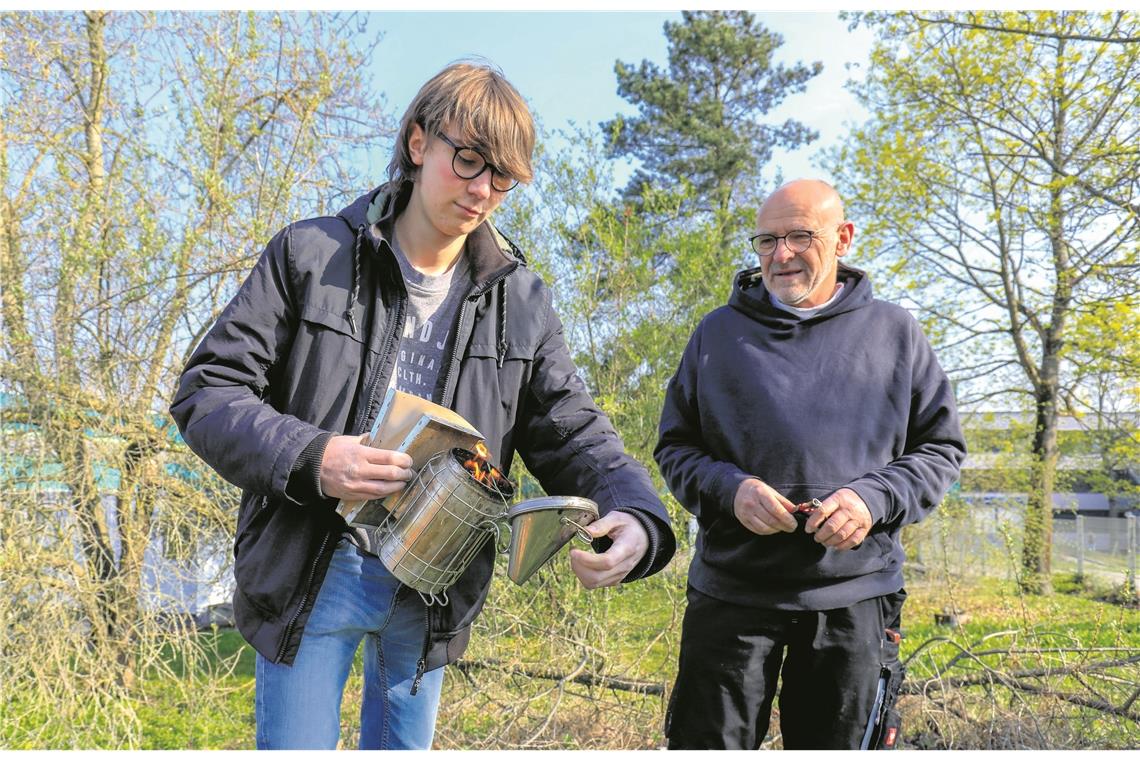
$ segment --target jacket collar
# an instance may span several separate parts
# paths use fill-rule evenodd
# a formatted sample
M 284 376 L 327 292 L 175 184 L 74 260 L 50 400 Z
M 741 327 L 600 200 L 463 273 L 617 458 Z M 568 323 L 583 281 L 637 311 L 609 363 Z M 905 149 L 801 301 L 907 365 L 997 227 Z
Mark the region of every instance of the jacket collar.
M 391 227 L 399 213 L 406 207 L 411 191 L 411 183 L 406 183 L 399 193 L 393 193 L 387 183 L 361 196 L 337 214 L 359 233 L 362 227 L 364 237 L 376 252 L 390 250 Z M 473 283 L 479 288 L 498 279 L 526 261 L 518 248 L 487 220 L 468 235 L 465 251 L 469 261 Z

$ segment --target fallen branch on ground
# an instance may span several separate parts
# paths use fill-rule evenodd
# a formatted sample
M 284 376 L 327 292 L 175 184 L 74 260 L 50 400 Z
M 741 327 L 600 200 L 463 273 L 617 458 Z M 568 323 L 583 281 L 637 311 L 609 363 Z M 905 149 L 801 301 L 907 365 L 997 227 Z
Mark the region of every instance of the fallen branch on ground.
M 466 675 L 472 670 L 487 669 L 533 678 L 563 682 L 568 682 L 656 696 L 664 696 L 665 685 L 660 683 L 637 681 L 598 675 L 582 671 L 581 667 L 575 669 L 574 673 L 566 674 L 548 670 L 540 670 L 522 667 L 494 659 L 484 659 L 478 660 L 460 659 L 453 666 Z

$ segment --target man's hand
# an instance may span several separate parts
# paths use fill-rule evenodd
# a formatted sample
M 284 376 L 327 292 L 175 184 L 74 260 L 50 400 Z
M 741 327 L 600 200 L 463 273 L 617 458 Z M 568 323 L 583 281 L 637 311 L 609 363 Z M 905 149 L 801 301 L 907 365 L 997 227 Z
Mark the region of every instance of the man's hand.
M 410 468 L 414 462 L 407 453 L 375 448 L 365 445 L 368 436 L 334 436 L 330 438 L 324 451 L 321 465 L 320 482 L 323 494 L 327 497 L 354 500 L 381 498 L 400 491 L 416 474 Z
M 645 529 L 637 518 L 625 512 L 613 511 L 584 527 L 593 539 L 608 535 L 613 542 L 609 549 L 599 554 L 579 549 L 570 549 L 570 560 L 572 570 L 586 588 L 597 588 L 618 585 L 641 560 L 649 546 L 649 539 Z
M 792 513 L 797 508 L 792 502 L 759 479 L 749 478 L 741 483 L 734 497 L 733 510 L 738 521 L 748 530 L 759 535 L 769 535 L 778 532 L 794 532 L 798 525 Z
M 842 488 L 822 501 L 821 505 L 805 524 L 805 531 L 810 534 L 815 533 L 815 542 L 840 550 L 847 550 L 859 545 L 866 537 L 873 523 L 873 519 L 865 503 L 857 493 L 847 488 Z

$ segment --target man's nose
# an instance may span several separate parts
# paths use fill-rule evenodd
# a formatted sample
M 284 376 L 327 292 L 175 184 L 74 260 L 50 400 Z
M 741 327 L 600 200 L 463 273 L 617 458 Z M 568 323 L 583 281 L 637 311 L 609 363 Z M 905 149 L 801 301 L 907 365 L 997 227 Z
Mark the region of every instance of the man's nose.
M 796 254 L 788 248 L 785 238 L 779 238 L 776 242 L 776 246 L 770 258 L 774 261 L 786 262 L 794 258 Z

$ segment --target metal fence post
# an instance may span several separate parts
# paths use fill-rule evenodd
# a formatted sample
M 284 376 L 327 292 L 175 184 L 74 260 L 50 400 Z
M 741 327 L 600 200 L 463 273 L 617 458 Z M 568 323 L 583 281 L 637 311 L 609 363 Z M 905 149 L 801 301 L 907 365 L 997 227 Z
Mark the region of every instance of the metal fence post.
M 1086 542 L 1085 537 L 1085 516 L 1078 514 L 1076 518 L 1077 548 L 1077 576 L 1083 579 L 1084 575 L 1085 547 Z
M 1132 587 L 1131 591 L 1134 596 L 1140 596 L 1140 578 L 1137 577 L 1137 566 L 1138 536 L 1137 525 L 1138 521 L 1135 515 L 1127 514 L 1128 534 L 1128 580 Z

